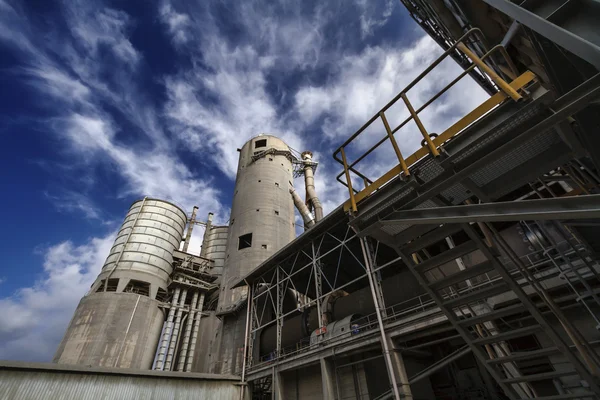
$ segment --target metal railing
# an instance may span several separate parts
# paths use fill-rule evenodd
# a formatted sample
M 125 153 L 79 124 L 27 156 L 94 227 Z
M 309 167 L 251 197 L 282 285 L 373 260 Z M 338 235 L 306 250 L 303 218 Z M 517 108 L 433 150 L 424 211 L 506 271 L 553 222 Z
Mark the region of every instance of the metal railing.
M 482 33 L 477 27 L 469 30 L 406 87 L 341 145 L 333 154 L 334 159 L 343 165 L 343 171 L 335 178 L 349 189 L 350 198 L 344 205 L 345 210 L 357 211 L 357 203 L 394 178 L 400 176 L 408 177 L 410 174 L 409 167 L 429 153 L 436 158 L 440 154 L 439 149 L 440 145 L 460 132 L 482 116 L 508 98 L 518 102 L 522 97 L 518 90 L 534 79 L 534 74 L 527 72 L 517 78 L 517 70 L 503 46 L 499 45 L 494 46 L 480 58 L 464 44 L 471 40 L 485 47 Z M 418 116 L 421 112 L 439 98 L 475 68 L 491 79 L 498 88 L 498 92 L 436 137 L 431 136 Z M 471 60 L 472 64 L 453 80 L 416 110 L 408 98 L 407 92 L 412 88 L 453 52 L 460 52 Z M 379 178 L 373 181 L 357 169 L 356 165 L 387 141 L 389 141 L 398 160 L 398 165 Z M 352 162 L 348 162 L 347 147 L 379 118 L 381 120 L 387 134 Z M 411 121 L 414 121 L 423 137 L 423 146 L 407 158 L 403 156 L 394 134 Z M 396 127 L 392 129 L 385 114 L 400 98 L 411 115 Z M 485 60 L 498 51 L 510 68 L 503 73 L 507 78 L 513 80 L 510 84 L 486 64 Z M 363 180 L 365 188 L 359 191 L 354 188 L 352 184 L 351 173 Z M 346 181 L 340 180 L 344 174 Z

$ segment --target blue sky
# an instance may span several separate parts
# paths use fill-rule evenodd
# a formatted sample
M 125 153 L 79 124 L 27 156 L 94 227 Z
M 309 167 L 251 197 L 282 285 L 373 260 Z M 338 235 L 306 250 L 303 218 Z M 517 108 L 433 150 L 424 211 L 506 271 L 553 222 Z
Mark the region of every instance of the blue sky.
M 201 217 L 212 211 L 219 223 L 227 222 L 237 163 L 237 148 L 254 135 L 265 132 L 279 135 L 297 150 L 311 149 L 321 163 L 315 184 L 328 212 L 345 200 L 347 191 L 333 180 L 339 170 L 330 153 L 441 53 L 436 44 L 421 31 L 398 1 L 336 0 L 329 1 L 253 0 L 243 2 L 206 0 L 108 1 L 95 0 L 33 1 L 0 0 L 0 136 L 0 185 L 3 193 L 0 214 L 5 227 L 0 232 L 2 259 L 0 266 L 0 359 L 50 360 L 77 303 L 97 274 L 111 246 L 113 235 L 131 202 L 145 195 L 169 199 L 188 209 L 198 204 Z M 479 104 L 486 95 L 467 79 L 423 114 L 424 123 L 435 132 Z M 459 69 L 449 60 L 408 94 L 417 107 L 458 73 Z M 388 148 L 365 162 L 363 167 L 374 178 L 394 163 Z M 404 152 L 411 153 L 421 140 L 413 127 L 407 127 L 400 142 Z M 368 133 L 354 151 L 359 151 L 381 135 L 383 131 Z M 399 122 L 407 113 L 401 109 L 390 111 L 389 120 Z M 202 230 L 195 231 L 191 251 L 198 253 Z

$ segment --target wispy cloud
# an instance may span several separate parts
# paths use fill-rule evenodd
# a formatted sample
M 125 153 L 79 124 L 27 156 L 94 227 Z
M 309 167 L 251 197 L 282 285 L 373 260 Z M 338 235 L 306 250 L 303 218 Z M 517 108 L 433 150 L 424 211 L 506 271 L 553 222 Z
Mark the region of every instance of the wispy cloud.
M 49 361 L 54 353 L 79 300 L 89 288 L 100 270 L 114 240 L 114 232 L 104 237 L 92 239 L 78 247 L 68 240 L 41 250 L 43 258 L 43 273 L 39 280 L 30 286 L 19 289 L 7 297 L 0 298 L 0 359 L 15 359 L 39 361 Z

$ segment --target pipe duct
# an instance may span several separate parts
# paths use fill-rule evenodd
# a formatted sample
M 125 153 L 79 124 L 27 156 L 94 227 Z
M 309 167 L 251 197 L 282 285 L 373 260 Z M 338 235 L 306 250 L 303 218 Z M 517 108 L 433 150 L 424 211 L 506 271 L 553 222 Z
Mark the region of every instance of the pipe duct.
M 304 164 L 304 172 L 306 192 L 306 201 L 309 206 L 314 210 L 315 218 L 315 222 L 320 221 L 323 217 L 323 212 L 322 205 L 317 195 L 314 182 L 314 169 L 313 171 L 314 164 L 312 161 L 312 153 L 308 151 L 302 152 L 302 157 Z
M 302 200 L 298 194 L 293 187 L 290 187 L 289 191 L 293 199 L 295 205 L 302 217 L 304 222 L 305 229 L 311 228 L 315 223 L 315 221 L 307 206 Z

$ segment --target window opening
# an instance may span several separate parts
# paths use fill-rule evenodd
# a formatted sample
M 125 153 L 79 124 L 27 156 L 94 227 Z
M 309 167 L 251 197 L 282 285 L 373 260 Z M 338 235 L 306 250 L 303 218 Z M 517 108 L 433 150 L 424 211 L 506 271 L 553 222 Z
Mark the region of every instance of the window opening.
M 168 297 L 168 294 L 166 290 L 162 288 L 159 287 L 156 296 L 156 300 L 160 301 L 161 302 L 166 302 Z
M 141 281 L 134 280 L 130 280 L 129 282 L 123 291 L 123 292 L 128 293 L 135 293 L 140 295 L 149 296 L 150 290 L 150 283 Z
M 118 278 L 114 278 L 112 279 L 108 279 L 108 281 L 106 289 L 107 292 L 116 292 L 119 280 Z
M 239 237 L 238 244 L 238 250 L 251 247 L 252 245 L 252 233 L 247 233 L 249 234 L 242 235 Z
M 255 148 L 267 147 L 267 141 L 266 139 L 262 139 L 260 140 L 256 140 L 255 143 Z

